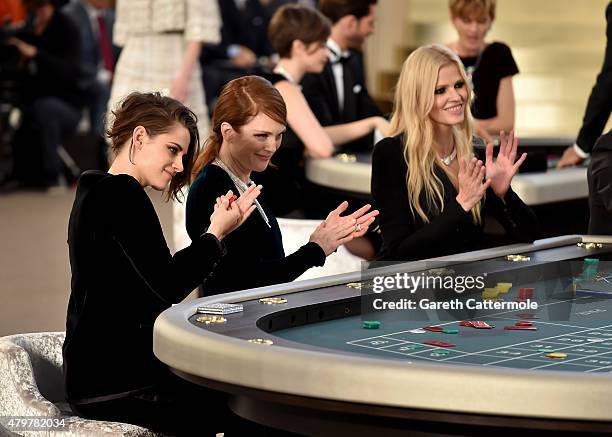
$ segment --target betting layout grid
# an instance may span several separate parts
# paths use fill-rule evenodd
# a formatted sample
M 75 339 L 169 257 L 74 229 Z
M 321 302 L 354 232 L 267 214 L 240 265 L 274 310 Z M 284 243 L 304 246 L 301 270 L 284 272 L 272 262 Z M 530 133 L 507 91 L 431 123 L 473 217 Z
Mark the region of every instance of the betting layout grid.
M 600 327 L 589 327 L 566 323 L 555 323 L 542 321 L 537 325 L 532 319 L 539 319 L 533 312 L 506 311 L 501 313 L 487 315 L 487 317 L 500 322 L 505 321 L 503 330 L 533 332 L 543 327 L 569 331 L 561 334 L 553 331 L 551 336 L 472 351 L 454 349 L 458 345 L 443 338 L 414 341 L 406 336 L 436 333 L 449 334 L 460 334 L 462 328 L 495 329 L 494 323 L 478 320 L 451 322 L 433 325 L 357 340 L 347 341 L 346 345 L 353 345 L 403 355 L 422 360 L 446 361 L 470 365 L 497 366 L 517 368 L 536 369 L 552 368 L 557 370 L 612 373 L 612 325 Z M 612 273 L 598 271 L 599 258 L 584 258 L 582 274 L 574 279 L 574 298 L 543 304 L 544 307 L 561 303 L 571 305 L 584 298 L 605 296 L 604 302 L 612 302 L 612 289 L 608 289 Z M 486 288 L 482 294 L 483 300 L 495 300 L 500 293 L 507 295 L 512 287 L 512 283 L 498 283 L 496 288 Z M 595 293 L 589 291 L 576 294 L 576 285 L 586 279 L 606 284 L 605 289 Z M 533 298 L 534 287 L 523 287 L 518 290 L 518 301 L 525 300 L 526 296 Z M 530 257 L 523 255 L 506 255 L 506 261 L 521 262 L 530 261 Z M 378 321 L 364 321 L 362 327 L 368 329 L 379 329 L 382 324 Z M 577 247 L 590 248 L 602 248 L 602 244 L 586 244 L 579 243 Z M 558 362 L 551 363 L 550 358 Z
M 524 321 L 529 314 L 519 311 L 506 311 L 488 315 L 485 321 L 494 328 L 483 330 L 475 330 L 459 321 L 440 323 L 436 325 L 447 331 L 460 331 L 451 335 L 445 333 L 416 328 L 349 341 L 345 343 L 358 348 L 372 350 L 397 358 L 401 356 L 412 359 L 470 365 L 497 366 L 534 370 L 538 369 L 570 371 L 591 373 L 612 372 L 612 324 L 597 326 L 585 326 L 570 322 L 564 323 L 539 320 L 534 313 L 528 319 L 538 331 L 514 331 L 510 333 L 504 333 L 504 326 L 513 326 Z M 430 346 L 423 343 L 439 341 L 457 343 L 456 347 L 446 348 Z M 584 296 L 547 305 L 561 304 L 590 299 Z M 598 301 L 598 305 L 612 306 L 612 300 Z M 557 354 L 564 358 L 556 359 L 546 355 Z M 489 347 L 491 340 L 498 342 L 494 347 Z M 469 333 L 467 338 L 462 339 L 460 333 Z

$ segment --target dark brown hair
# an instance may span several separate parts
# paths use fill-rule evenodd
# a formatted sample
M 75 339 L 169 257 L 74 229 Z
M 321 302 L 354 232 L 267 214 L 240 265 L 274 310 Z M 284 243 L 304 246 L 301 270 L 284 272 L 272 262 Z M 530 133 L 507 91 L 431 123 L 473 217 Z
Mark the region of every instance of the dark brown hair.
M 467 18 L 474 17 L 484 17 L 488 16 L 492 21 L 495 17 L 495 12 L 496 4 L 495 0 L 449 0 L 449 8 L 453 17 Z
M 206 141 L 202 152 L 195 163 L 192 174 L 193 178 L 197 177 L 202 168 L 218 157 L 222 142 L 221 125 L 225 121 L 238 131 L 259 113 L 263 113 L 278 123 L 286 125 L 286 108 L 284 100 L 276 88 L 267 80 L 258 76 L 245 76 L 233 80 L 227 83 L 222 90 L 215 106 L 212 118 L 210 135 Z
M 331 24 L 329 20 L 318 11 L 314 9 L 299 5 L 288 4 L 278 9 L 271 19 L 268 29 L 268 37 L 273 47 L 281 58 L 290 58 L 291 54 L 291 49 L 293 41 L 298 40 L 307 45 L 313 43 L 320 42 L 325 43 L 330 34 L 331 28 Z
M 354 15 L 358 20 L 370 14 L 370 6 L 377 5 L 377 0 L 319 0 L 319 9 L 326 17 L 330 19 L 333 24 L 337 23 L 343 16 Z
M 157 92 L 148 93 L 134 92 L 123 99 L 112 113 L 114 117 L 114 123 L 106 131 L 106 135 L 110 138 L 112 151 L 116 154 L 131 141 L 134 129 L 138 126 L 144 127 L 148 135 L 152 137 L 169 132 L 176 124 L 180 124 L 188 130 L 190 138 L 188 149 L 182 159 L 184 170 L 172 178 L 168 191 L 168 198 L 173 198 L 180 201 L 179 194 L 182 198 L 181 188 L 186 185 L 189 181 L 195 159 L 198 155 L 200 146 L 196 115 L 188 108 L 180 102 L 172 98 L 164 96 Z

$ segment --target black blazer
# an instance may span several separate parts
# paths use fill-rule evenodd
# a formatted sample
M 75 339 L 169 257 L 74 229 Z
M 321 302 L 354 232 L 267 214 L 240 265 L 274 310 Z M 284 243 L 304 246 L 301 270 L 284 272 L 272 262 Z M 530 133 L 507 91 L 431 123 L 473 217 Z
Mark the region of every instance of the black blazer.
M 593 149 L 591 160 L 588 169 L 588 176 L 590 217 L 588 230 L 589 234 L 612 235 L 612 131 L 610 131 L 599 138 Z
M 383 242 L 381 260 L 392 261 L 404 261 L 430 258 L 481 249 L 487 246 L 483 231 L 486 214 L 494 216 L 504 228 L 512 240 L 524 242 L 533 241 L 538 233 L 538 220 L 530 208 L 523 203 L 516 193 L 509 189 L 503 203 L 490 188 L 487 192 L 480 225 L 473 223 L 471 214 L 463 210 L 456 200 L 458 192 L 442 169 L 438 169 L 437 174 L 443 185 L 445 206 L 442 212 L 437 213 L 424 207 L 426 213 L 431 221 L 426 224 L 415 212 L 414 216 L 408 202 L 408 192 L 406 182 L 408 168 L 403 156 L 404 143 L 401 136 L 386 138 L 376 144 L 373 155 L 371 188 L 375 207 L 380 210 L 379 221 Z M 426 205 L 425 194 L 421 193 L 421 205 Z M 475 148 L 476 154 L 482 157 L 484 151 Z
M 207 44 L 203 47 L 201 60 L 205 64 L 218 59 L 227 59 L 227 49 L 234 44 L 244 46 L 251 50 L 258 56 L 270 56 L 274 51 L 267 37 L 267 29 L 271 16 L 270 8 L 263 6 L 259 0 L 247 0 L 242 10 L 237 7 L 235 0 L 217 0 L 222 23 L 221 34 L 221 42 L 213 45 Z
M 332 69 L 331 63 L 327 63 L 321 74 L 306 74 L 301 83 L 303 93 L 310 107 L 322 126 L 327 126 L 347 123 L 373 116 L 382 116 L 382 113 L 370 95 L 367 89 L 363 69 L 363 58 L 361 53 L 351 51 L 351 55 L 344 63 L 344 100 L 343 111 L 340 111 L 335 80 Z M 373 135 L 369 134 L 344 146 L 347 150 L 371 150 L 373 143 Z
M 204 285 L 205 294 L 214 294 L 264 286 L 280 283 L 291 282 L 311 267 L 323 265 L 326 258 L 323 249 L 316 243 L 308 242 L 292 254 L 285 256 L 279 225 L 272 211 L 266 204 L 265 187 L 258 199 L 265 212 L 270 224 L 266 224 L 261 214 L 256 209 L 243 224 L 224 239 L 227 254 L 217 267 L 213 275 Z M 207 164 L 191 186 L 187 200 L 186 225 L 189 236 L 193 238 L 209 225 L 215 199 L 231 190 L 238 195 L 238 190 L 226 172 L 217 165 Z
M 596 141 L 603 131 L 612 110 L 612 2 L 610 2 L 606 9 L 606 38 L 607 40 L 604 60 L 601 71 L 597 77 L 596 82 L 592 90 L 586 107 L 582 125 L 576 141 L 577 145 L 585 152 L 590 153 Z
M 24 41 L 35 46 L 37 50 L 37 54 L 32 60 L 36 68 L 29 69 L 35 72 L 28 76 L 28 85 L 25 89 L 33 100 L 43 97 L 50 96 L 59 98 L 78 108 L 82 107 L 82 96 L 78 86 L 81 70 L 81 35 L 76 23 L 61 9 L 56 9 L 47 27 L 41 35 L 27 35 L 23 37 Z
M 66 325 L 66 337 L 63 347 L 63 367 L 68 401 L 75 406 L 89 401 L 117 399 L 144 389 L 154 388 L 167 377 L 169 370 L 153 354 L 153 324 L 158 315 L 173 304 L 179 302 L 210 274 L 222 256 L 224 248 L 212 234 L 196 235 L 188 247 L 171 255 L 165 241 L 160 223 L 150 199 L 137 181 L 129 175 L 116 175 L 95 171 L 88 171 L 81 175 L 69 221 L 68 242 L 72 275 Z

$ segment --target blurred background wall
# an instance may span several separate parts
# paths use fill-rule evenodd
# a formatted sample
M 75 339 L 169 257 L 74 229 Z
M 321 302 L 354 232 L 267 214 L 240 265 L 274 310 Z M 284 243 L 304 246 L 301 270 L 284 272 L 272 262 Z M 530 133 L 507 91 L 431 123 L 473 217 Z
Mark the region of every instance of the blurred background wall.
M 495 21 L 487 39 L 501 41 L 510 46 L 520 71 L 513 81 L 516 100 L 516 130 L 522 137 L 575 137 L 580 127 L 587 99 L 602 64 L 605 45 L 605 10 L 608 0 L 498 0 Z M 392 94 L 403 61 L 412 50 L 422 44 L 438 42 L 449 42 L 455 38 L 456 33 L 450 21 L 447 0 L 380 0 L 378 7 L 378 19 L 375 33 L 366 43 L 366 56 L 368 79 L 371 92 L 389 108 L 391 104 Z

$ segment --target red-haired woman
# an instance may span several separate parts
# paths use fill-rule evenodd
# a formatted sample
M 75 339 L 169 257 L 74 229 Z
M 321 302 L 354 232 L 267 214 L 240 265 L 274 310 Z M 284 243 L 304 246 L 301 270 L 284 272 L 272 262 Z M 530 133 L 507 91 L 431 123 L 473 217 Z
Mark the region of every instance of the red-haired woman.
M 269 81 L 257 76 L 247 76 L 230 81 L 223 89 L 215 107 L 212 120 L 212 131 L 203 153 L 199 158 L 194 169 L 195 180 L 192 184 L 187 202 L 187 231 L 193 239 L 208 223 L 214 198 L 230 190 L 242 192 L 250 185 L 252 173 L 265 171 L 280 144 L 286 128 L 286 106 L 279 92 Z M 226 238 L 227 255 L 219 264 L 213 276 L 204 284 L 206 293 L 219 293 L 292 281 L 311 267 L 323 265 L 327 256 L 335 251 L 337 247 L 365 233 L 379 211 L 367 212 L 371 205 L 366 205 L 350 215 L 342 216 L 348 205 L 345 201 L 331 213 L 317 228 L 310 237 L 310 241 L 291 255 L 285 256 L 279 226 L 272 212 L 265 202 L 265 194 L 256 201 L 257 209 L 239 230 Z

